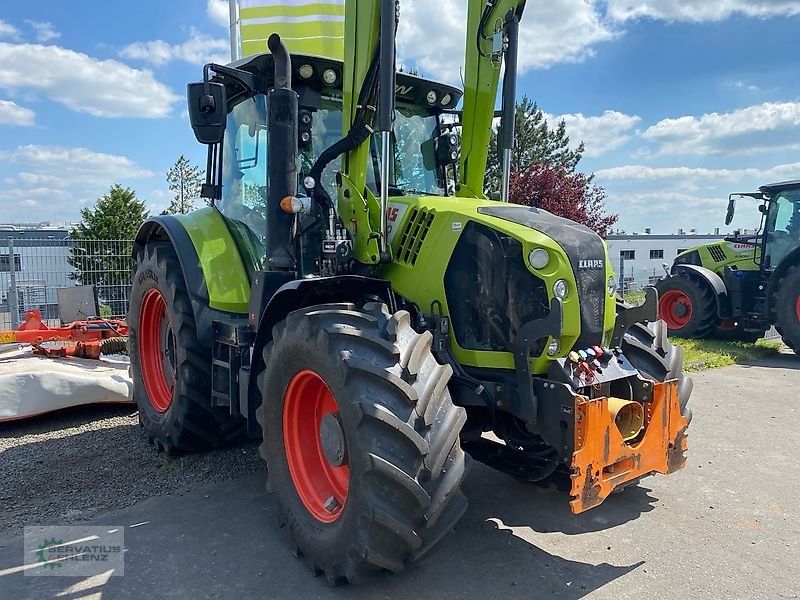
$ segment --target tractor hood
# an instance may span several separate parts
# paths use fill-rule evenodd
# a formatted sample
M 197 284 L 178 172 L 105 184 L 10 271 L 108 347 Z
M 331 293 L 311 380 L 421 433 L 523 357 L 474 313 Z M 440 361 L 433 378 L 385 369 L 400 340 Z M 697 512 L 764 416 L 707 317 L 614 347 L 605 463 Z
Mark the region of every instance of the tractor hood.
M 478 208 L 479 213 L 519 224 L 542 233 L 558 243 L 564 251 L 570 263 L 575 281 L 580 302 L 581 322 L 581 336 L 575 344 L 579 347 L 601 345 L 604 328 L 605 305 L 607 300 L 614 301 L 607 293 L 606 257 L 606 248 L 602 239 L 597 233 L 585 226 L 540 209 L 511 205 Z
M 562 334 L 556 351 L 551 339 L 548 347 L 534 350 L 533 373 L 544 373 L 553 359 L 566 356 L 573 347 L 582 349 L 607 342 L 614 324 L 616 287 L 608 260 L 604 241 L 590 229 L 542 210 L 485 200 L 423 196 L 391 198 L 388 212 L 393 261 L 383 272 L 401 296 L 415 299 L 426 315 L 440 310 L 450 317 L 452 325 L 451 348 L 458 361 L 466 365 L 514 369 L 513 348 L 517 333 L 527 323 L 546 317 L 557 293 L 562 293 Z

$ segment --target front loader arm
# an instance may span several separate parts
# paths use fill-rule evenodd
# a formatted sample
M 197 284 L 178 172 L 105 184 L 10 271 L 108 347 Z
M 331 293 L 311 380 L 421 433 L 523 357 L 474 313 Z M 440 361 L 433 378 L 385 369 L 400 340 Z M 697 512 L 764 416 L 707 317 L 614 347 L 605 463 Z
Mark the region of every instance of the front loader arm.
M 505 30 L 511 18 L 520 19 L 527 0 L 469 0 L 466 42 L 462 128 L 462 153 L 460 162 L 459 181 L 460 187 L 458 195 L 470 197 L 482 197 L 495 106 L 501 70 L 501 62 L 507 48 L 506 43 L 499 43 L 505 36 Z

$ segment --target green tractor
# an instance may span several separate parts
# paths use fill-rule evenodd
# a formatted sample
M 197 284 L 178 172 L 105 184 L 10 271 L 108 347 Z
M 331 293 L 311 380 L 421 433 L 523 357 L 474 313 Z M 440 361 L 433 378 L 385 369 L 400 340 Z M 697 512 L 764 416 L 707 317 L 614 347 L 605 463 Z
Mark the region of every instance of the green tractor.
M 501 145 L 505 168 L 503 198 L 507 198 L 513 132 L 518 31 L 525 0 L 470 0 L 463 90 L 394 70 L 395 0 L 346 1 L 345 61 L 289 53 L 277 33 L 268 39 L 269 53 L 252 55 L 227 65 L 207 64 L 202 82 L 188 85 L 189 116 L 198 141 L 208 145 L 207 181 L 202 192 L 213 205 L 190 214 L 150 218 L 137 234 L 129 324 L 131 366 L 141 425 L 154 446 L 169 454 L 215 448 L 248 436 L 260 439 L 271 491 L 292 547 L 331 582 L 356 581 L 382 571 L 396 572 L 422 557 L 449 532 L 467 507 L 461 488 L 469 455 L 526 482 L 564 476 L 575 514 L 598 505 L 612 493 L 653 473 L 669 474 L 684 467 L 692 381 L 682 371 L 683 352 L 668 341 L 663 322 L 656 322 L 657 296 L 652 288 L 642 306 L 617 305 L 615 280 L 603 240 L 588 228 L 537 209 L 487 199 L 482 192 L 501 66 L 505 64 Z
M 737 198 L 746 197 L 761 201 L 762 223 L 757 234 L 743 237 L 739 232 L 723 241 L 697 247 L 678 254 L 668 276 L 657 283 L 659 294 L 659 315 L 667 324 L 671 335 L 699 338 L 714 336 L 751 342 L 761 338 L 770 326 L 775 326 L 787 344 L 796 352 L 800 349 L 800 180 L 762 186 L 758 192 L 731 194 L 725 224 L 730 225 L 735 214 Z

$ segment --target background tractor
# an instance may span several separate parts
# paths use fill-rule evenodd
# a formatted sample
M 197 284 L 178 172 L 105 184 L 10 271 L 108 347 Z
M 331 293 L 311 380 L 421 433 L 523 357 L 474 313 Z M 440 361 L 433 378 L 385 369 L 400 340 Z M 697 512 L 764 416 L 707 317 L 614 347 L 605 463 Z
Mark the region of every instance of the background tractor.
M 464 90 L 395 71 L 396 1 L 346 1 L 344 60 L 289 52 L 277 33 L 269 36 L 268 50 L 224 65 L 207 64 L 202 82 L 188 85 L 189 114 L 198 141 L 208 145 L 207 181 L 202 192 L 214 205 L 187 215 L 151 217 L 136 237 L 129 338 L 135 397 L 144 431 L 157 448 L 168 453 L 202 450 L 232 442 L 245 433 L 261 439 L 270 490 L 292 547 L 332 583 L 358 580 L 380 571 L 399 571 L 437 544 L 467 509 L 461 486 L 468 454 L 523 481 L 539 481 L 560 473 L 569 478 L 573 513 L 597 506 L 614 491 L 653 473 L 671 473 L 684 467 L 691 381 L 682 374 L 682 350 L 671 345 L 656 315 L 656 292 L 651 289 L 642 307 L 617 306 L 616 285 L 603 240 L 587 228 L 539 210 L 486 199 L 483 188 L 495 100 L 503 64 L 501 151 L 505 168 L 502 197 L 507 200 L 514 117 L 517 45 L 524 0 L 469 1 Z
M 734 217 L 737 197 L 746 197 L 763 201 L 759 208 L 763 217 L 757 234 L 745 237 L 738 233 L 720 242 L 699 246 L 684 252 L 676 257 L 669 276 L 658 282 L 660 316 L 668 325 L 671 335 L 701 338 L 712 335 L 749 341 L 761 338 L 770 326 L 775 325 L 787 344 L 797 352 L 800 344 L 800 180 L 763 186 L 758 192 L 733 194 L 729 197 L 726 224 L 730 224 Z

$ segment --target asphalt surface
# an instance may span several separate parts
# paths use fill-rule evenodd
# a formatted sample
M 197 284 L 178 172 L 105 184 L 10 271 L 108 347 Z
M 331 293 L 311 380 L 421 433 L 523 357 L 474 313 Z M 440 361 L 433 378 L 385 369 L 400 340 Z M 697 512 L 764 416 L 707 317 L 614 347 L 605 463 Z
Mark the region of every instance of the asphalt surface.
M 125 527 L 125 573 L 123 577 L 78 578 L 25 576 L 18 567 L 23 563 L 22 536 L 11 529 L 0 535 L 0 599 L 279 598 L 507 598 L 688 599 L 769 599 L 800 598 L 800 472 L 794 452 L 798 445 L 800 360 L 788 355 L 765 366 L 737 366 L 695 375 L 694 418 L 690 430 L 688 468 L 670 477 L 654 476 L 608 499 L 601 507 L 579 516 L 570 515 L 564 492 L 523 485 L 480 465 L 475 465 L 464 484 L 471 506 L 455 531 L 428 560 L 402 574 L 385 577 L 369 585 L 328 588 L 322 578 L 314 579 L 301 561 L 292 556 L 274 522 L 274 507 L 263 491 L 263 473 L 235 474 L 229 479 L 139 501 L 128 507 L 91 516 L 89 524 Z M 105 448 L 110 453 L 131 452 L 126 444 Z M 103 484 L 103 472 L 92 485 L 98 490 Z M 7 519 L 5 507 L 0 504 L 0 522 Z M 62 514 L 58 524 L 71 522 Z M 220 460 L 209 454 L 209 465 Z M 163 460 L 153 453 L 149 460 Z

